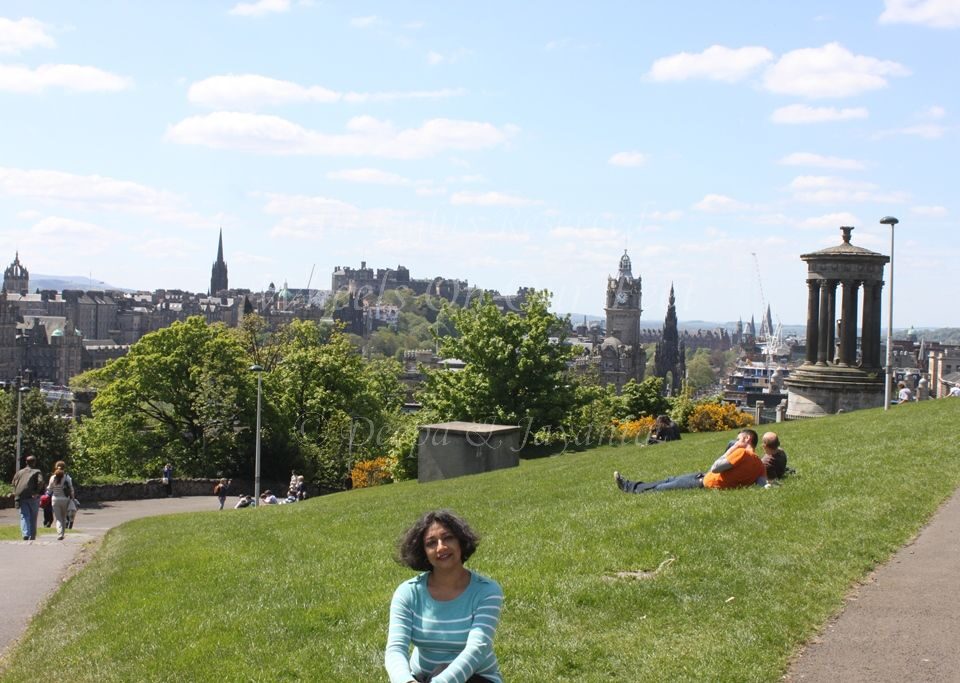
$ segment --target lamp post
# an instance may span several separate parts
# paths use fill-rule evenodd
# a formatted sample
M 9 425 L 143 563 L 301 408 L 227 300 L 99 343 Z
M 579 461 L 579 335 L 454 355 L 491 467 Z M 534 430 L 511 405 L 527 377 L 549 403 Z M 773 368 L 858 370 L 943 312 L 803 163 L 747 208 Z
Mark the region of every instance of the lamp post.
M 257 373 L 257 399 L 256 422 L 255 449 L 255 483 L 254 506 L 259 508 L 260 488 L 261 438 L 261 406 L 262 384 L 262 372 L 263 368 L 259 365 L 251 365 L 249 370 Z
M 884 410 L 889 410 L 890 405 L 893 379 L 892 354 L 893 297 L 894 281 L 894 228 L 899 221 L 896 217 L 888 216 L 881 219 L 879 223 L 890 226 L 890 283 L 888 293 L 888 321 L 886 341 L 886 376 L 884 400 Z
M 17 394 L 18 394 L 16 436 L 16 453 L 15 472 L 19 471 L 21 467 L 22 433 L 21 422 L 22 424 L 22 397 L 24 393 L 29 391 L 29 387 L 19 386 Z

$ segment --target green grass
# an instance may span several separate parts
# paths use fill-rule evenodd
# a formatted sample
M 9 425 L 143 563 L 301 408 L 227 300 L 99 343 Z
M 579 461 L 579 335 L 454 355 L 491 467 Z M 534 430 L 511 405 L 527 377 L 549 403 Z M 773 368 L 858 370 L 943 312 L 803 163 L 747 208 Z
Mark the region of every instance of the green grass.
M 447 505 L 463 514 L 484 537 L 469 566 L 500 581 L 507 597 L 495 648 L 508 681 L 777 681 L 791 656 L 841 605 L 849 588 L 910 538 L 960 483 L 960 452 L 952 435 L 960 424 L 960 401 L 941 400 L 780 425 L 781 438 L 798 475 L 775 490 L 683 491 L 629 497 L 614 489 L 613 469 L 640 480 L 703 469 L 722 451 L 730 434 L 685 435 L 682 441 L 649 448 L 613 447 L 522 462 L 518 469 L 422 485 L 411 482 L 329 496 L 290 506 L 144 519 L 110 531 L 94 559 L 54 596 L 8 659 L 5 682 L 64 677 L 77 681 L 381 681 L 388 605 L 394 587 L 412 573 L 391 561 L 396 536 L 423 510 Z M 619 570 L 652 570 L 673 557 L 653 579 L 609 579 Z
M 0 526 L 0 541 L 9 541 L 22 540 L 22 533 L 18 522 L 16 525 L 8 525 Z M 53 528 L 47 528 L 42 526 L 42 511 L 41 513 L 41 521 L 38 525 L 37 532 L 38 537 L 46 535 L 55 534 L 56 530 Z M 67 530 L 68 535 L 71 532 Z

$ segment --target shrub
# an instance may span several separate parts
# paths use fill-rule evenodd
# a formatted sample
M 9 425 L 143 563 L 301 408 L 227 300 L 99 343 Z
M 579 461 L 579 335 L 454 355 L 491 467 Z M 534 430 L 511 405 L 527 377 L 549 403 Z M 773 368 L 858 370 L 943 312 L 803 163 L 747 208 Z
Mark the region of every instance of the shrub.
M 753 424 L 753 417 L 742 412 L 734 404 L 726 403 L 720 404 L 711 402 L 697 405 L 689 417 L 687 426 L 690 432 L 712 432 L 745 427 Z
M 353 488 L 365 488 L 390 483 L 392 479 L 390 474 L 391 460 L 385 456 L 372 459 L 359 461 L 355 463 L 351 472 L 351 477 Z
M 682 391 L 670 400 L 671 407 L 668 414 L 672 421 L 678 425 L 681 431 L 689 431 L 688 425 L 689 419 L 695 409 L 696 405 L 692 398 L 692 389 L 689 384 L 685 382 Z
M 651 416 L 646 416 L 636 419 L 622 422 L 614 421 L 616 425 L 618 435 L 622 441 L 634 441 L 639 442 L 646 439 L 649 435 L 655 421 L 655 418 Z

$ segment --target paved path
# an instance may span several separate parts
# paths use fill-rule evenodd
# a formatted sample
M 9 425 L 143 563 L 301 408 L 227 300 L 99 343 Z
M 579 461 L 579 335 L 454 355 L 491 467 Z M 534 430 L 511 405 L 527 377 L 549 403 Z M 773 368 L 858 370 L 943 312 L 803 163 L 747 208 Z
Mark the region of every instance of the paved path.
M 55 534 L 39 534 L 38 540 L 30 542 L 18 541 L 0 542 L 0 606 L 2 610 L 0 621 L 0 657 L 24 631 L 29 621 L 49 595 L 56 590 L 70 565 L 75 562 L 86 544 L 101 537 L 111 528 L 131 519 L 172 513 L 217 510 L 217 499 L 212 496 L 198 496 L 132 501 L 115 501 L 85 504 L 80 509 L 73 529 L 68 531 L 64 541 L 58 541 Z M 19 531 L 19 512 L 15 509 L 2 509 L 0 513 L 0 526 L 15 525 Z
M 844 610 L 798 657 L 784 680 L 792 682 L 813 682 L 876 683 L 910 681 L 960 681 L 960 530 L 960 494 L 959 490 L 941 508 L 915 540 L 900 550 L 891 561 L 876 571 L 865 584 L 851 595 Z

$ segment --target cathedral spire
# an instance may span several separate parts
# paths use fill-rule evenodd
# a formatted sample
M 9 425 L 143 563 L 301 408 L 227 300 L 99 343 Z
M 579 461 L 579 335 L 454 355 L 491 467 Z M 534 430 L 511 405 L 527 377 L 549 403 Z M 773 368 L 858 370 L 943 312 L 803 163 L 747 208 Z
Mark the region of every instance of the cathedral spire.
M 212 267 L 209 296 L 216 296 L 220 291 L 228 290 L 228 276 L 227 265 L 224 260 L 223 255 L 223 251 L 222 228 L 221 227 L 219 236 L 217 258 Z

